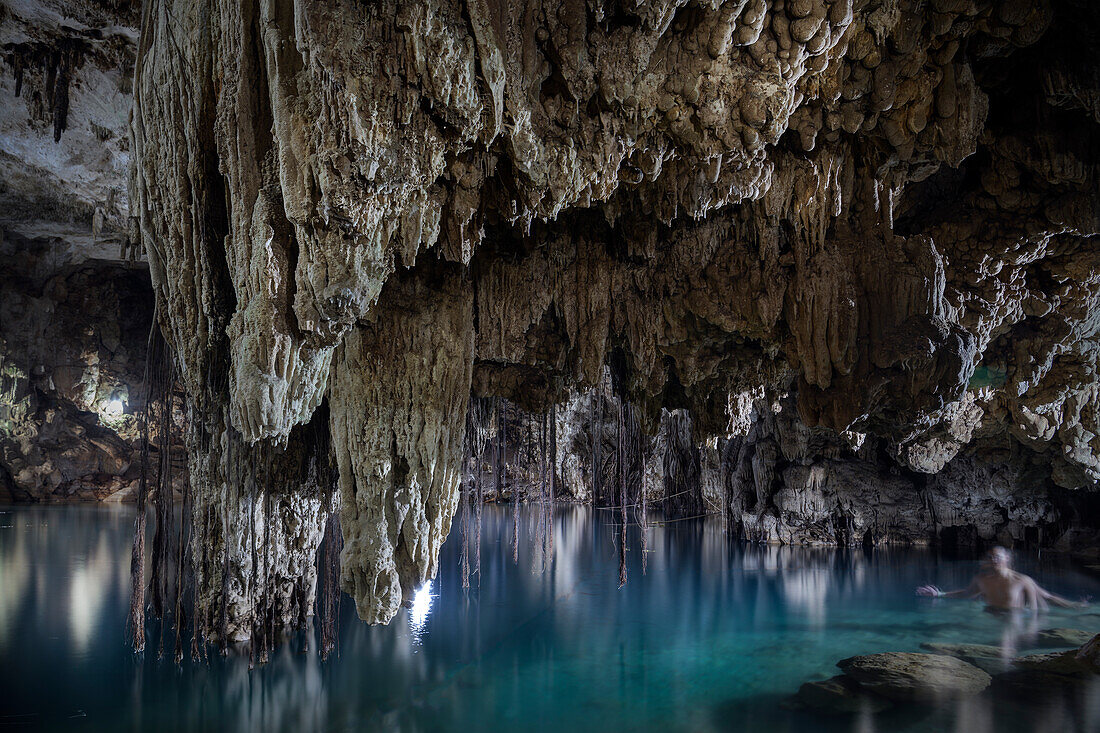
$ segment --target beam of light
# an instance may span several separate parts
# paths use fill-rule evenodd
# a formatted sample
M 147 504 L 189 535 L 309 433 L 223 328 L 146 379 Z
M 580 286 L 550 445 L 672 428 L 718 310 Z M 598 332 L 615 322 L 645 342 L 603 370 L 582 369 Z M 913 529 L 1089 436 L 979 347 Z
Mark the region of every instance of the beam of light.
M 124 411 L 124 406 L 122 400 L 115 398 L 108 401 L 104 407 L 104 414 L 110 417 L 119 417 Z
M 409 623 L 414 643 L 419 644 L 426 630 L 426 626 L 433 602 L 433 597 L 431 593 L 432 581 L 428 581 L 416 591 L 409 610 Z

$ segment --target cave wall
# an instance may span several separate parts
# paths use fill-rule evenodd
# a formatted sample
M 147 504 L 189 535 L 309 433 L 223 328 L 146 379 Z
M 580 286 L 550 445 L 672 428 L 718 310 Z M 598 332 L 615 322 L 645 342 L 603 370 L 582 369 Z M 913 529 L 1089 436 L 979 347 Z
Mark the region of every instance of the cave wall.
M 128 177 L 131 166 L 129 120 L 138 15 L 130 3 L 93 1 L 4 4 L 0 14 L 0 280 L 0 500 L 49 501 L 132 500 L 137 481 L 138 414 L 145 404 L 143 377 L 149 332 L 153 320 L 154 296 L 129 217 Z
M 147 2 L 136 60 L 132 196 L 165 330 L 199 418 L 235 437 L 206 447 L 286 445 L 327 399 L 330 431 L 339 461 L 344 583 L 365 618 L 385 621 L 429 574 L 456 504 L 458 453 L 469 389 L 537 410 L 600 378 L 606 364 L 645 432 L 658 433 L 663 409 L 688 411 L 696 440 L 731 437 L 736 397 L 754 389 L 787 394 L 802 425 L 850 440 L 862 434 L 914 474 L 937 476 L 962 457 L 974 416 L 1007 434 L 1008 450 L 1031 451 L 1053 486 L 1089 490 L 1098 478 L 1096 378 L 1097 276 L 1096 96 L 1094 7 L 1079 2 L 819 0 L 539 4 L 448 0 L 360 3 L 256 2 Z M 769 443 L 746 457 L 752 467 L 783 474 L 770 504 L 811 524 L 833 509 L 818 495 L 840 484 L 875 483 L 820 459 L 792 461 Z M 879 495 L 919 489 L 877 473 Z
M 10 501 L 62 502 L 66 501 L 131 500 L 138 481 L 139 424 L 136 416 L 146 404 L 143 373 L 155 301 L 146 270 L 115 262 L 72 260 L 65 240 L 53 238 L 27 239 L 9 232 L 0 247 L 5 266 L 0 273 L 0 480 Z

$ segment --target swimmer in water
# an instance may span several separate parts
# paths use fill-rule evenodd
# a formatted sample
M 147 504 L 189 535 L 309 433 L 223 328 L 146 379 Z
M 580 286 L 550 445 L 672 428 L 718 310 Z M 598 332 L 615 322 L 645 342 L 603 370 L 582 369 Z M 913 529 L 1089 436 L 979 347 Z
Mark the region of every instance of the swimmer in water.
M 916 595 L 928 597 L 971 599 L 981 597 L 990 609 L 1005 610 L 1028 608 L 1036 610 L 1049 608 L 1049 604 L 1065 608 L 1082 608 L 1087 606 L 1087 602 L 1074 602 L 1045 590 L 1030 577 L 1011 569 L 1011 553 L 1003 547 L 993 547 L 985 556 L 979 572 L 965 589 L 946 592 L 933 585 L 927 585 L 917 588 Z

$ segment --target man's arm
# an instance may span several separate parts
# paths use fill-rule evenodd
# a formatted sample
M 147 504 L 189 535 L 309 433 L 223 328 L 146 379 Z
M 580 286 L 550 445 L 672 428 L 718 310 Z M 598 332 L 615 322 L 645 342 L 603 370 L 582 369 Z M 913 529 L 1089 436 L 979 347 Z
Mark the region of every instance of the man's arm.
M 1048 608 L 1048 603 L 1063 608 L 1081 608 L 1089 606 L 1087 602 L 1075 602 L 1045 590 L 1031 577 L 1025 575 L 1026 582 L 1024 588 L 1026 605 L 1042 610 Z
M 1072 601 L 1045 590 L 1036 583 L 1035 587 L 1039 597 L 1049 603 L 1062 608 L 1083 608 L 1088 606 L 1088 603 L 1083 601 L 1079 602 Z
M 966 599 L 978 597 L 980 594 L 980 590 L 976 581 L 972 581 L 967 588 L 953 591 L 943 591 L 936 586 L 932 585 L 927 585 L 917 588 L 916 592 L 918 596 L 945 598 L 959 598 Z

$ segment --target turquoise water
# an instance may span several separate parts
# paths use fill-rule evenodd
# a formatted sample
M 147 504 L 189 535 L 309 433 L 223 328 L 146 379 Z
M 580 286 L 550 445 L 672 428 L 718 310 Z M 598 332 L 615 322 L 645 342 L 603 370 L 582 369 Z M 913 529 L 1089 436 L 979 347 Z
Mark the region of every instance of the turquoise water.
M 0 508 L 0 729 L 290 731 L 309 730 L 456 731 L 1100 731 L 1100 691 L 1094 687 L 1036 708 L 986 696 L 940 708 L 906 707 L 871 717 L 833 717 L 788 710 L 782 704 L 804 681 L 836 675 L 835 661 L 855 654 L 917 650 L 922 641 L 994 642 L 1006 638 L 1025 649 L 1029 632 L 1048 627 L 1100 628 L 1099 609 L 1054 612 L 1014 624 L 984 612 L 978 603 L 915 598 L 913 587 L 930 581 L 944 587 L 962 587 L 977 566 L 972 560 L 951 560 L 923 551 L 833 551 L 749 546 L 727 541 L 721 522 L 683 522 L 650 528 L 644 576 L 636 531 L 630 536 L 627 585 L 618 589 L 617 529 L 609 513 L 578 507 L 557 507 L 552 562 L 534 550 L 535 508 L 523 511 L 518 565 L 512 562 L 510 509 L 485 508 L 482 533 L 482 576 L 468 592 L 460 588 L 458 532 L 443 547 L 440 577 L 387 627 L 369 627 L 356 619 L 350 600 L 344 601 L 338 654 L 322 663 L 302 633 L 288 640 L 264 667 L 249 672 L 247 654 L 179 667 L 152 651 L 136 657 L 124 642 L 132 511 L 122 508 Z M 1052 590 L 1074 597 L 1100 593 L 1100 583 L 1052 555 L 1019 557 L 1018 565 Z

